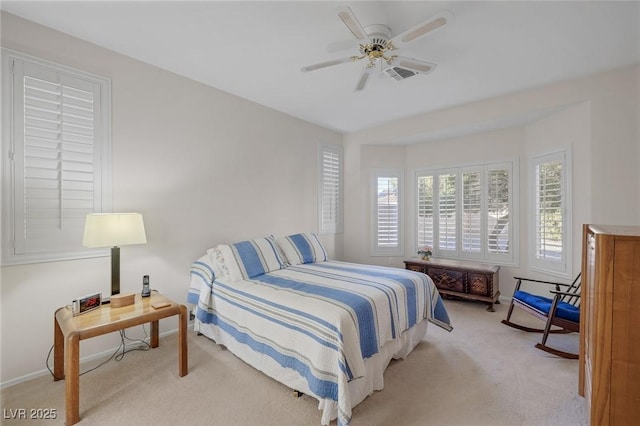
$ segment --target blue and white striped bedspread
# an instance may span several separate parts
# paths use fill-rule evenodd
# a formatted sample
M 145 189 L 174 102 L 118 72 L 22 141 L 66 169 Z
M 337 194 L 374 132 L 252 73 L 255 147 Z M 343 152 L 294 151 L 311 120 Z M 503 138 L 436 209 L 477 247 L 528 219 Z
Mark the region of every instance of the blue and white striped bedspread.
M 215 279 L 212 283 L 213 272 L 206 262 L 195 262 L 192 268 L 192 283 L 188 301 L 198 304 L 197 317 L 199 321 L 216 325 L 250 348 L 267 355 L 284 367 L 293 369 L 305 379 L 311 391 L 319 398 L 338 401 L 338 423 L 343 426 L 349 423 L 351 416 L 351 404 L 346 388 L 347 382 L 365 374 L 364 359 L 376 354 L 385 343 L 399 337 L 403 332 L 424 319 L 451 331 L 448 315 L 437 290 L 430 278 L 423 274 L 403 269 L 330 261 L 293 266 L 258 276 L 250 280 L 231 282 L 224 279 Z

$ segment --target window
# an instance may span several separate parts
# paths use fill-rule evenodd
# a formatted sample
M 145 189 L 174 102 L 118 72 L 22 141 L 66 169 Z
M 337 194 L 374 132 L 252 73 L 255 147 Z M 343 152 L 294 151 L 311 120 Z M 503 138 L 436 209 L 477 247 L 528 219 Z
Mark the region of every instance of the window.
M 461 251 L 471 253 L 480 253 L 482 249 L 482 207 L 481 203 L 482 197 L 482 173 L 478 170 L 462 172 L 462 215 L 461 226 L 462 240 Z
M 71 69 L 13 52 L 3 51 L 3 103 L 3 156 L 3 179 L 4 183 L 2 200 L 3 222 L 3 264 L 16 264 L 68 259 L 96 255 L 96 251 L 84 249 L 81 243 L 86 213 L 102 211 L 110 207 L 110 83 L 108 79 L 85 74 Z
M 485 260 L 505 264 L 514 264 L 517 258 L 513 251 L 514 244 L 512 235 L 514 202 L 513 191 L 515 184 L 514 162 L 508 162 L 447 169 L 440 169 L 420 171 L 416 173 L 416 247 L 431 246 L 435 256 L 452 258 Z
M 568 153 L 564 151 L 533 158 L 531 169 L 533 173 L 532 181 L 535 187 L 532 192 L 534 213 L 532 219 L 533 251 L 532 268 L 569 277 L 567 255 L 570 251 L 569 247 L 571 226 L 570 221 L 571 215 L 568 211 L 570 204 L 569 187 L 570 189 L 569 179 L 570 175 L 569 168 Z
M 320 233 L 337 233 L 342 232 L 342 151 L 338 146 L 322 145 L 320 147 L 319 184 L 319 222 Z
M 435 212 L 434 203 L 435 198 L 434 193 L 434 175 L 417 175 L 417 186 L 417 247 L 434 246 L 434 216 Z
M 512 186 L 511 181 L 511 175 L 509 169 L 498 166 L 488 168 L 487 199 L 487 218 L 488 222 L 487 231 L 488 244 L 487 248 L 489 253 L 499 255 L 509 253 L 511 240 L 511 222 L 510 218 L 512 201 L 511 190 Z
M 453 173 L 444 173 L 438 176 L 438 213 L 437 218 L 439 226 L 438 232 L 437 247 L 441 253 L 451 252 L 455 252 L 457 248 L 457 174 Z
M 373 192 L 372 196 L 373 202 L 373 217 L 372 221 L 373 227 L 373 240 L 372 255 L 378 255 L 382 256 L 397 255 L 399 256 L 403 254 L 403 248 L 401 238 L 401 172 L 397 170 L 374 170 L 373 175 Z

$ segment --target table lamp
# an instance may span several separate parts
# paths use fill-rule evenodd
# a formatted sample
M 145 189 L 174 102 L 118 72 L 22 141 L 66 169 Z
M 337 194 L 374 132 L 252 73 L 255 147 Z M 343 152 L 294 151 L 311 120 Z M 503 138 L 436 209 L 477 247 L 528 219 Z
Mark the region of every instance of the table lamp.
M 116 295 L 120 293 L 120 246 L 134 244 L 142 244 L 146 243 L 146 237 L 142 215 L 138 213 L 93 213 L 86 216 L 83 240 L 83 245 L 90 248 L 111 247 L 111 295 Z

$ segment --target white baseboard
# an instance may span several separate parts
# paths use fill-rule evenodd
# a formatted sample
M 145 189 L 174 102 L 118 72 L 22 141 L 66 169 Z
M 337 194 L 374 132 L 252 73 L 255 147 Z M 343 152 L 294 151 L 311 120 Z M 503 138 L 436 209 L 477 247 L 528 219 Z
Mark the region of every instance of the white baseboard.
M 512 299 L 512 297 L 500 295 L 498 299 L 502 303 L 506 304 L 510 304 Z
M 49 369 L 43 369 L 38 371 L 37 371 L 0 383 L 0 389 L 4 389 L 8 387 L 34 379 L 46 375 L 50 375 Z M 80 365 L 89 362 L 109 356 L 111 356 L 119 346 L 94 354 L 80 358 Z M 160 338 L 177 333 L 178 328 L 158 334 Z M 134 341 L 125 344 L 125 351 L 139 344 L 139 342 Z M 193 328 L 193 324 L 192 322 L 187 325 L 187 332 Z M 149 336 L 143 340 L 148 343 L 151 341 Z

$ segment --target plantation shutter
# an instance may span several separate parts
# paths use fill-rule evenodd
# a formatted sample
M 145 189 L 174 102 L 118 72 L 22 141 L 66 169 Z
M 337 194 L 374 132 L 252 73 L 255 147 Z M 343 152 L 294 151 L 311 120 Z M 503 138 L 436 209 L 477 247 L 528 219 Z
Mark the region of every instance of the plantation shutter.
M 558 159 L 550 161 L 537 163 L 535 173 L 536 189 L 535 248 L 536 259 L 555 262 L 563 262 L 563 234 L 564 230 L 563 217 L 563 202 L 562 161 Z
M 510 169 L 497 167 L 498 168 L 490 168 L 488 172 L 487 198 L 488 202 L 487 211 L 488 252 L 492 254 L 506 254 L 510 253 L 511 235 L 510 206 L 511 206 L 511 177 Z
M 320 151 L 320 210 L 319 214 L 320 218 L 320 232 L 331 233 L 341 232 L 342 222 L 342 198 L 341 194 L 342 182 L 342 163 L 341 152 L 339 148 L 334 146 L 322 145 Z
M 377 177 L 377 195 L 376 199 L 377 215 L 377 243 L 378 247 L 399 247 L 399 223 L 398 188 L 398 177 Z
M 417 177 L 417 234 L 417 243 L 418 247 L 430 246 L 433 247 L 434 243 L 434 175 L 423 175 Z
M 398 255 L 402 255 L 404 250 L 402 243 L 401 224 L 401 171 L 396 169 L 388 170 L 381 170 L 373 170 L 372 178 L 372 198 L 373 202 L 372 217 L 372 255 L 387 256 Z
M 439 222 L 438 248 L 442 251 L 457 251 L 457 185 L 456 183 L 457 177 L 456 173 L 443 173 L 438 176 L 438 224 Z
M 56 260 L 66 253 L 73 257 L 86 250 L 81 244 L 86 213 L 103 211 L 103 161 L 102 157 L 104 145 L 103 84 L 75 75 L 45 64 L 18 59 L 11 59 L 12 76 L 13 148 L 11 157 L 13 161 L 13 237 L 11 255 L 16 258 L 4 263 L 24 263 L 16 260 L 22 258 L 28 261 Z
M 462 221 L 461 225 L 462 239 L 462 251 L 469 253 L 480 253 L 482 249 L 482 217 L 481 213 L 482 205 L 482 173 L 479 171 L 462 172 Z
M 503 162 L 453 168 L 424 170 L 416 173 L 416 207 L 415 214 L 416 250 L 428 246 L 433 249 L 433 256 L 438 257 L 493 261 L 503 264 L 512 264 L 515 258 L 512 239 L 513 217 L 513 171 L 515 166 L 513 162 Z

